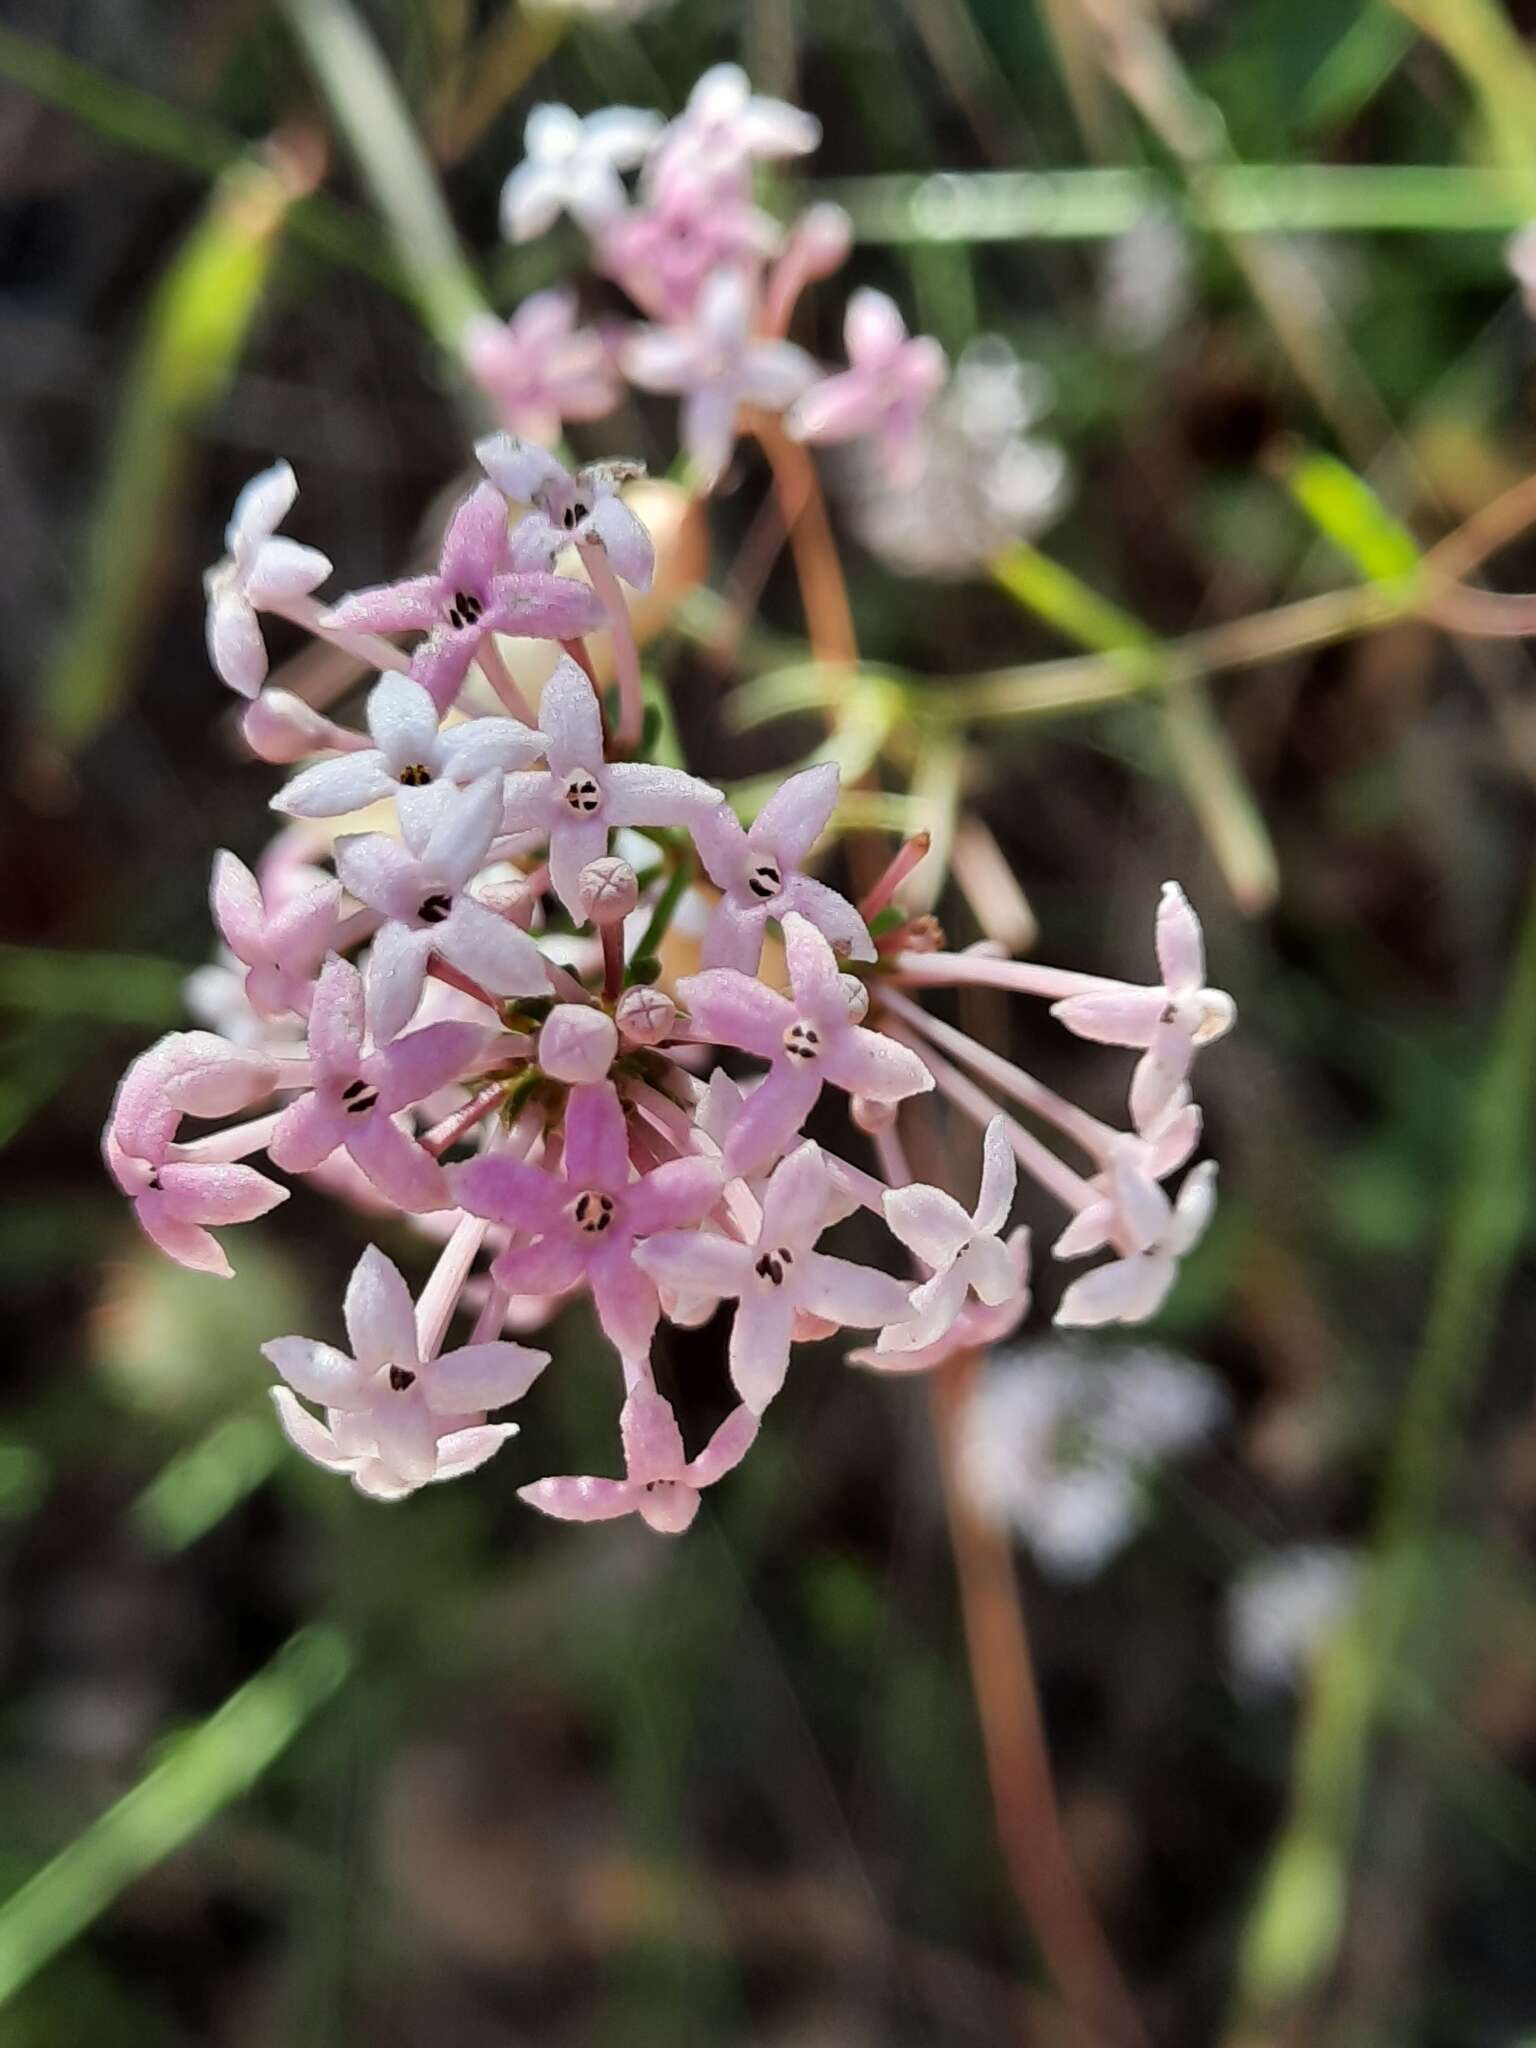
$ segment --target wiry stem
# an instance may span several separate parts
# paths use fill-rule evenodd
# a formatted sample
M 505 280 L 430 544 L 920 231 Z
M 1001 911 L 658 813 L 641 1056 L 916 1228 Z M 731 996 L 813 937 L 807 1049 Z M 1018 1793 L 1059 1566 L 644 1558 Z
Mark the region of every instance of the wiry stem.
M 477 649 L 477 661 L 482 673 L 507 712 L 522 723 L 532 726 L 536 724 L 535 716 L 523 692 L 512 676 L 494 634 L 487 633 L 482 638 Z
M 366 663 L 371 668 L 409 674 L 411 669 L 411 656 L 378 634 L 332 627 L 321 623 L 326 607 L 314 597 L 306 595 L 290 599 L 268 608 L 276 615 L 287 619 L 323 642 Z
M 603 545 L 584 541 L 577 548 L 594 590 L 604 606 L 609 622 L 619 694 L 619 717 L 616 742 L 622 752 L 632 751 L 640 740 L 644 719 L 644 701 L 638 649 L 626 599 Z

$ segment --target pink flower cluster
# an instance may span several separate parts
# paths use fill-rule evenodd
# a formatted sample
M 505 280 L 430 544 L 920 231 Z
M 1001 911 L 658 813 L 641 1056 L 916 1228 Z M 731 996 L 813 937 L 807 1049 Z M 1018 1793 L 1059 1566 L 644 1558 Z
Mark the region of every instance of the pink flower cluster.
M 250 699 L 244 729 L 258 757 L 294 771 L 270 799 L 283 823 L 253 872 L 228 851 L 214 858 L 210 905 L 225 951 L 198 979 L 207 1029 L 172 1034 L 133 1062 L 119 1089 L 103 1139 L 108 1167 L 159 1250 L 196 1271 L 230 1273 L 217 1232 L 265 1214 L 291 1192 L 253 1159 L 439 1245 L 419 1296 L 375 1247 L 359 1260 L 343 1308 L 350 1349 L 291 1335 L 269 1344 L 279 1421 L 301 1453 L 384 1500 L 474 1469 L 516 1432 L 492 1417 L 522 1397 L 550 1357 L 519 1342 L 584 1293 L 616 1361 L 624 1477 L 550 1476 L 521 1488 L 533 1506 L 569 1520 L 635 1514 L 671 1533 L 748 1450 L 800 1342 L 858 1331 L 855 1362 L 889 1373 L 923 1370 L 1010 1334 L 1028 1307 L 1028 1233 L 1012 1224 L 1019 1166 L 1068 1214 L 1057 1256 L 1108 1255 L 1064 1292 L 1058 1323 L 1138 1322 L 1159 1307 L 1213 1205 L 1214 1166 L 1165 1191 L 1201 1137 L 1189 1080 L 1197 1051 L 1233 1023 L 1231 999 L 1206 986 L 1200 924 L 1174 883 L 1157 912 L 1157 979 L 1140 986 L 1004 959 L 987 946 L 955 954 L 892 899 L 922 850 L 910 842 L 857 904 L 812 873 L 838 804 L 838 769 L 822 763 L 791 774 L 748 824 L 710 782 L 648 757 L 639 662 L 623 588 L 649 587 L 653 542 L 624 492 L 632 464 L 567 468 L 541 445 L 502 433 L 477 450 L 486 473 L 449 518 L 436 570 L 322 604 L 327 558 L 276 534 L 297 489 L 282 462 L 242 492 L 208 588 L 210 657 L 223 679 Z M 774 237 L 748 197 L 751 162 L 809 148 L 815 125 L 724 68 L 703 79 L 679 122 L 539 109 L 505 199 L 508 226 L 522 234 L 567 208 L 596 236 L 606 264 L 668 321 L 666 349 L 735 331 L 735 368 L 687 384 L 718 455 L 738 401 L 763 387 L 741 364 L 785 345 L 749 338 Z M 1069 1031 L 1137 1053 L 1124 1130 L 1104 1124 L 922 1007 L 921 991 L 969 982 L 1045 997 Z M 910 347 L 866 299 L 850 319 L 855 368 L 807 391 L 802 426 L 902 435 L 911 378 L 891 366 Z M 700 1324 L 727 1302 L 733 1411 L 691 1460 L 651 1363 L 660 1324 Z M 378 671 L 357 726 L 265 683 L 261 613 L 277 613 Z M 974 1206 L 907 1171 L 900 1108 L 935 1090 L 980 1130 L 984 1165 Z M 826 1235 L 861 1208 L 889 1232 L 888 1270 L 829 1250 Z M 698 933 L 698 971 L 668 977 L 662 954 L 680 905 Z M 534 702 L 511 665 L 536 640 L 558 645 Z M 534 359 L 559 368 L 573 339 L 559 323 L 529 324 Z M 846 1147 L 805 1136 L 840 1106 L 852 1127 Z M 618 684 L 611 708 L 594 687 L 598 632 Z M 618 173 L 640 161 L 643 203 L 631 207 Z M 713 253 L 694 275 L 683 255 L 705 233 Z M 665 348 L 653 333 L 638 351 L 657 376 Z M 1040 1135 L 1040 1126 L 1083 1156 L 1074 1167 Z M 843 1155 L 870 1139 L 878 1173 Z
M 754 170 L 810 153 L 820 141 L 819 123 L 794 106 L 755 94 L 739 66 L 723 63 L 700 77 L 681 116 L 671 122 L 635 108 L 608 108 L 583 119 L 567 106 L 536 106 L 525 127 L 525 157 L 505 182 L 501 208 L 504 233 L 519 242 L 543 233 L 566 213 L 587 233 L 595 269 L 618 284 L 647 318 L 647 324 L 605 331 L 578 327 L 575 295 L 562 289 L 539 293 L 504 324 L 482 315 L 470 323 L 461 343 L 465 365 L 515 435 L 552 441 L 562 422 L 600 418 L 617 404 L 621 377 L 647 391 L 677 394 L 681 401 L 681 437 L 703 489 L 726 469 L 744 405 L 787 416 L 787 430 L 807 443 L 864 439 L 877 445 L 893 483 L 912 482 L 922 417 L 948 375 L 945 353 L 931 337 L 910 337 L 895 303 L 875 289 L 852 294 L 844 327 L 849 367 L 829 375 L 785 336 L 802 290 L 840 268 L 852 246 L 849 221 L 836 206 L 812 206 L 787 230 L 754 202 Z M 633 194 L 622 174 L 639 171 Z

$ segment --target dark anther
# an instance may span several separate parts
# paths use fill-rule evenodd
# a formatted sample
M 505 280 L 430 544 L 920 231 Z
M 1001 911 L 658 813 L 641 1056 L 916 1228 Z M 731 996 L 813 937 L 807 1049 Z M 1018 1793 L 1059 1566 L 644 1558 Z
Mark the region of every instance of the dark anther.
M 751 891 L 762 900 L 768 900 L 778 893 L 782 885 L 780 872 L 774 863 L 765 860 L 753 867 L 748 876 L 748 885 Z
M 398 1365 L 391 1365 L 388 1376 L 391 1389 L 397 1393 L 407 1391 L 415 1383 L 416 1375 L 414 1371 Z
M 378 1099 L 378 1091 L 359 1077 L 353 1080 L 342 1092 L 341 1098 L 349 1114 L 361 1114 L 373 1109 Z
M 397 779 L 401 785 L 409 787 L 420 787 L 431 783 L 433 779 L 432 771 L 424 763 L 410 763 L 400 769 Z
M 422 922 L 431 925 L 444 921 L 450 914 L 452 907 L 452 897 L 443 893 L 434 893 L 423 899 L 419 907 L 419 915 Z

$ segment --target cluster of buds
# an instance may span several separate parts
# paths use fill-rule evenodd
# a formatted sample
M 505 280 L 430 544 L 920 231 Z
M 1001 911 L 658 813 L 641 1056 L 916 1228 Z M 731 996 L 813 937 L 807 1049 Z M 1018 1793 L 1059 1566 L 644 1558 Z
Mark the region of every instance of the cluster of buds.
M 268 1344 L 280 1422 L 300 1452 L 385 1500 L 474 1469 L 516 1432 L 494 1416 L 522 1397 L 550 1358 L 522 1342 L 583 1291 L 617 1360 L 624 1477 L 545 1477 L 521 1489 L 533 1506 L 571 1520 L 631 1514 L 674 1533 L 750 1447 L 798 1342 L 854 1330 L 860 1365 L 918 1371 L 1011 1334 L 1028 1306 L 1028 1232 L 1011 1226 L 1020 1165 L 1068 1214 L 1059 1257 L 1108 1256 L 1064 1292 L 1058 1323 L 1137 1322 L 1156 1311 L 1211 1210 L 1214 1167 L 1198 1166 L 1167 1194 L 1201 1137 L 1189 1080 L 1196 1051 L 1233 1022 L 1231 1000 L 1205 985 L 1200 925 L 1173 883 L 1157 912 L 1157 980 L 1140 986 L 1005 959 L 991 945 L 957 953 L 895 900 L 924 847 L 910 841 L 855 904 L 809 872 L 838 808 L 838 769 L 821 763 L 789 775 L 747 826 L 712 784 L 657 759 L 626 595 L 651 586 L 653 540 L 624 492 L 634 464 L 566 468 L 549 449 L 507 431 L 478 445 L 484 475 L 449 518 L 435 571 L 321 603 L 327 558 L 276 533 L 297 494 L 293 470 L 279 462 L 242 492 L 207 587 L 209 654 L 222 680 L 249 699 L 243 731 L 261 760 L 296 770 L 270 800 L 284 821 L 253 872 L 227 851 L 215 856 L 210 902 L 225 952 L 198 980 L 207 1029 L 171 1034 L 132 1064 L 104 1134 L 108 1167 L 161 1252 L 209 1275 L 231 1270 L 215 1231 L 261 1216 L 290 1192 L 252 1159 L 437 1242 L 438 1257 L 418 1296 L 377 1248 L 359 1260 L 343 1308 L 350 1350 L 292 1335 Z M 752 277 L 730 255 L 769 262 L 773 239 L 748 197 L 751 160 L 808 147 L 815 125 L 724 71 L 709 74 L 672 127 L 616 112 L 587 122 L 542 108 L 506 198 L 509 225 L 529 232 L 566 205 L 593 231 L 607 266 L 671 324 L 633 340 L 654 379 L 686 329 L 723 369 L 689 385 L 690 430 L 703 474 L 715 475 L 741 402 L 766 403 L 753 363 L 788 363 L 787 343 L 753 338 Z M 923 1008 L 922 992 L 969 982 L 1045 997 L 1070 1032 L 1137 1052 L 1124 1131 L 1101 1122 Z M 944 370 L 866 300 L 850 314 L 854 369 L 800 385 L 802 432 L 869 432 L 899 454 L 917 392 Z M 728 1366 L 738 1405 L 692 1459 L 651 1369 L 659 1323 L 699 1324 L 733 1303 Z M 378 673 L 356 727 L 267 682 L 261 614 L 281 616 Z M 982 1130 L 984 1167 L 974 1207 L 907 1172 L 899 1107 L 935 1089 Z M 903 1277 L 823 1250 L 824 1234 L 862 1207 L 887 1227 Z M 841 1097 L 879 1172 L 802 1135 L 813 1109 Z M 660 956 L 681 904 L 701 912 L 698 969 L 668 980 Z M 793 302 L 784 274 L 811 275 L 804 234 L 777 253 L 762 303 Z M 581 358 L 558 320 L 534 351 L 553 364 Z M 631 207 L 617 173 L 643 156 L 643 206 Z M 728 287 L 740 331 L 731 358 L 720 313 Z M 684 259 L 695 237 L 715 237 L 696 275 Z M 1039 1134 L 1040 1125 L 1084 1156 L 1074 1167 Z M 617 686 L 600 694 L 594 636 Z M 520 680 L 521 647 L 550 642 Z M 468 1340 L 444 1348 L 460 1312 Z

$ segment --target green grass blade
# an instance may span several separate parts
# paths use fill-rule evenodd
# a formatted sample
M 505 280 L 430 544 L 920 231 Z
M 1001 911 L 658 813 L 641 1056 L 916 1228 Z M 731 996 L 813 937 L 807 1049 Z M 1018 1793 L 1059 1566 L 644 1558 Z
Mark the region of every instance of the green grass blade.
M 104 1023 L 131 1024 L 148 1028 L 172 1025 L 181 1013 L 181 990 L 188 971 L 178 963 L 151 956 L 70 951 L 0 944 L 0 1007 L 17 1009 L 38 1016 L 82 1016 Z
M 1414 537 L 1387 508 L 1365 480 L 1334 456 L 1298 443 L 1283 456 L 1278 467 L 1289 494 L 1315 527 L 1372 583 L 1400 590 L 1410 599 L 1415 592 L 1422 572 L 1422 557 Z
M 294 1636 L 263 1670 L 235 1692 L 211 1717 L 177 1739 L 147 1776 L 0 1906 L 0 2005 L 7 2001 L 52 1958 L 87 1928 L 126 1888 L 185 1843 L 257 1781 L 312 1714 L 337 1691 L 349 1671 L 351 1656 L 344 1639 L 330 1628 L 315 1625 Z
M 161 1552 L 177 1552 L 196 1542 L 267 1480 L 283 1454 L 283 1440 L 270 1410 L 230 1416 L 171 1460 L 132 1504 L 131 1519 L 145 1545 Z

